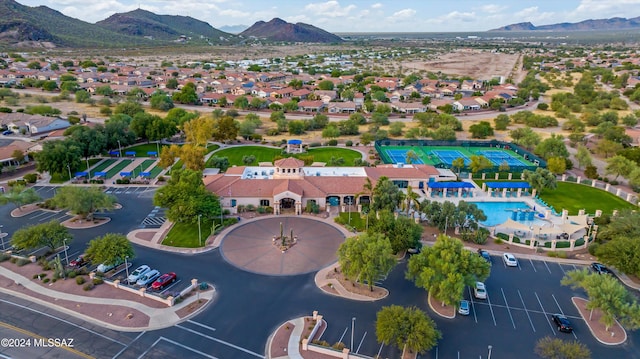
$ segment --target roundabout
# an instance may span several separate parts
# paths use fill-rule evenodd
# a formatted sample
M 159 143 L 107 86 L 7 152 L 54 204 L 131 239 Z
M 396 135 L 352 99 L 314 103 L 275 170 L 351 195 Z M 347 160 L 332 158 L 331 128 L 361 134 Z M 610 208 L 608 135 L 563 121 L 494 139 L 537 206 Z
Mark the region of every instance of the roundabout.
M 281 216 L 256 219 L 240 225 L 227 233 L 221 241 L 220 250 L 222 255 L 225 260 L 236 267 L 249 272 L 266 275 L 283 276 L 304 274 L 317 271 L 335 262 L 337 258 L 336 253 L 340 244 L 344 242 L 345 236 L 341 230 L 330 224 L 316 219 L 293 216 Z M 280 245 L 286 242 L 287 246 Z

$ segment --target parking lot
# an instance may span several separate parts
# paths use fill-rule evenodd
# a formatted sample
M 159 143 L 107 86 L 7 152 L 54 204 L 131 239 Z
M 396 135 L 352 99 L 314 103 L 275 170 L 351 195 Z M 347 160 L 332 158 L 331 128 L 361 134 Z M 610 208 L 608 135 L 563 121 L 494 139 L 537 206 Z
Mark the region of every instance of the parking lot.
M 424 302 L 426 295 L 422 295 L 418 300 L 411 304 L 426 310 L 444 336 L 430 353 L 418 357 L 427 358 L 486 358 L 488 354 L 488 345 L 492 345 L 492 358 L 536 357 L 533 352 L 536 341 L 545 336 L 556 337 L 565 340 L 577 340 L 588 345 L 594 354 L 600 350 L 611 355 L 610 348 L 598 343 L 590 332 L 586 324 L 571 301 L 572 296 L 586 296 L 579 291 L 560 285 L 560 281 L 566 272 L 583 267 L 538 260 L 520 259 L 518 267 L 506 267 L 500 257 L 494 257 L 491 275 L 485 282 L 487 290 L 487 300 L 476 299 L 471 288 L 466 289 L 465 298 L 471 302 L 471 310 L 469 316 L 458 315 L 453 319 L 449 320 L 439 317 L 428 308 Z M 332 344 L 340 341 L 350 347 L 352 339 L 354 351 L 359 354 L 368 356 L 397 357 L 397 350 L 377 343 L 375 332 L 375 317 L 356 317 L 353 323 L 353 333 L 351 318 L 334 318 L 330 315 L 328 328 L 321 338 Z M 559 332 L 556 326 L 551 320 L 551 315 L 557 313 L 563 314 L 570 320 L 574 329 L 573 333 Z M 398 272 L 396 268 L 382 285 L 387 288 L 401 280 L 404 269 Z M 387 305 L 398 302 L 397 298 L 403 294 L 392 293 L 392 298 Z M 408 288 L 402 291 L 410 297 L 416 298 Z

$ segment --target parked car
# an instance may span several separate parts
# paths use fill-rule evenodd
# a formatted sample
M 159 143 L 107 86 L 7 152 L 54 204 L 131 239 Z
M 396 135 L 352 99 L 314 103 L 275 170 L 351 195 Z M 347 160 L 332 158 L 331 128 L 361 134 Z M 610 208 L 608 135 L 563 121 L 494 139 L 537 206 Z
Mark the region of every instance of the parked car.
M 486 287 L 484 283 L 482 282 L 476 282 L 474 289 L 474 296 L 479 299 L 486 299 L 487 297 Z
M 489 263 L 491 264 L 492 263 L 492 259 L 490 255 L 487 251 L 482 249 L 478 249 L 478 255 L 482 257 L 484 259 Z
M 82 267 L 88 263 L 88 260 L 86 259 L 86 255 L 82 254 L 83 255 L 79 255 L 76 259 L 72 260 L 69 264 L 69 266 L 74 268 L 78 268 Z
M 564 315 L 560 314 L 553 314 L 552 316 L 552 320 L 556 325 L 559 331 L 564 332 L 570 333 L 574 330 L 573 329 L 570 322 Z
M 116 260 L 115 262 L 107 264 L 108 263 L 103 263 L 98 266 L 96 270 L 98 271 L 96 272 L 106 273 L 110 271 L 120 265 L 123 262 L 120 260 Z
M 10 130 L 7 130 L 1 133 L 4 135 L 9 135 L 14 134 L 14 132 Z
M 176 273 L 172 272 L 171 272 L 164 274 L 160 277 L 154 282 L 152 283 L 151 288 L 154 290 L 160 290 L 167 286 L 167 285 L 176 281 L 177 277 Z
M 466 300 L 461 300 L 459 305 L 458 312 L 460 314 L 465 316 L 470 314 L 470 302 Z
M 151 270 L 144 274 L 136 281 L 136 285 L 141 286 L 147 286 L 155 281 L 160 276 L 160 272 L 154 269 Z
M 604 274 L 613 275 L 613 272 L 604 265 L 600 263 L 595 262 L 591 264 L 591 267 L 592 271 L 598 274 Z
M 513 254 L 509 253 L 504 253 L 503 256 L 503 260 L 506 266 L 512 267 L 516 267 L 519 265 L 518 264 L 517 260 Z
M 127 279 L 128 283 L 134 283 L 138 281 L 138 279 L 151 270 L 152 269 L 148 266 L 146 265 L 142 265 L 137 268 L 131 273 L 130 274 Z

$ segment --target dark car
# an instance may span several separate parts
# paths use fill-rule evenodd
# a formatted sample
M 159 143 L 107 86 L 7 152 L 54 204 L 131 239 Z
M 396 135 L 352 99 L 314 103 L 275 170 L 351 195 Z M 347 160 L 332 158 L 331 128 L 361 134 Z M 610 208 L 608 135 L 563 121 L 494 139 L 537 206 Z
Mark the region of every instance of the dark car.
M 7 130 L 1 133 L 4 135 L 9 135 L 14 134 L 14 132 L 10 130 Z
M 491 265 L 492 261 L 490 254 L 487 251 L 482 249 L 478 249 L 478 255 L 482 257 L 484 259 L 489 263 L 490 263 Z
M 574 330 L 573 329 L 570 322 L 564 315 L 560 314 L 555 314 L 551 316 L 554 323 L 555 323 L 559 331 L 564 332 L 570 333 Z
M 601 263 L 599 263 L 595 262 L 591 264 L 591 268 L 593 271 L 594 272 L 598 274 L 602 274 L 613 275 L 613 272 Z
M 88 262 L 85 255 L 80 255 L 75 259 L 70 262 L 69 265 L 74 268 L 78 268 L 82 267 L 88 263 Z
M 158 290 L 162 289 L 167 286 L 167 285 L 176 281 L 177 277 L 176 273 L 172 272 L 171 272 L 164 274 L 158 278 L 155 282 L 152 283 L 151 288 L 154 290 Z

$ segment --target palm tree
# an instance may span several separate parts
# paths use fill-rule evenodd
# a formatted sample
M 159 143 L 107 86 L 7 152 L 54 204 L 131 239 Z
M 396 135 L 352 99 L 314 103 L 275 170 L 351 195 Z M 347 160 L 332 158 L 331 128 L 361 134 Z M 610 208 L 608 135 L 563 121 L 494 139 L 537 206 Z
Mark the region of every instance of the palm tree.
M 412 204 L 415 204 L 416 208 L 420 209 L 420 204 L 418 200 L 419 198 L 419 194 L 413 191 L 411 186 L 408 186 L 407 189 L 406 194 L 403 194 L 403 204 L 407 214 L 408 216 Z

